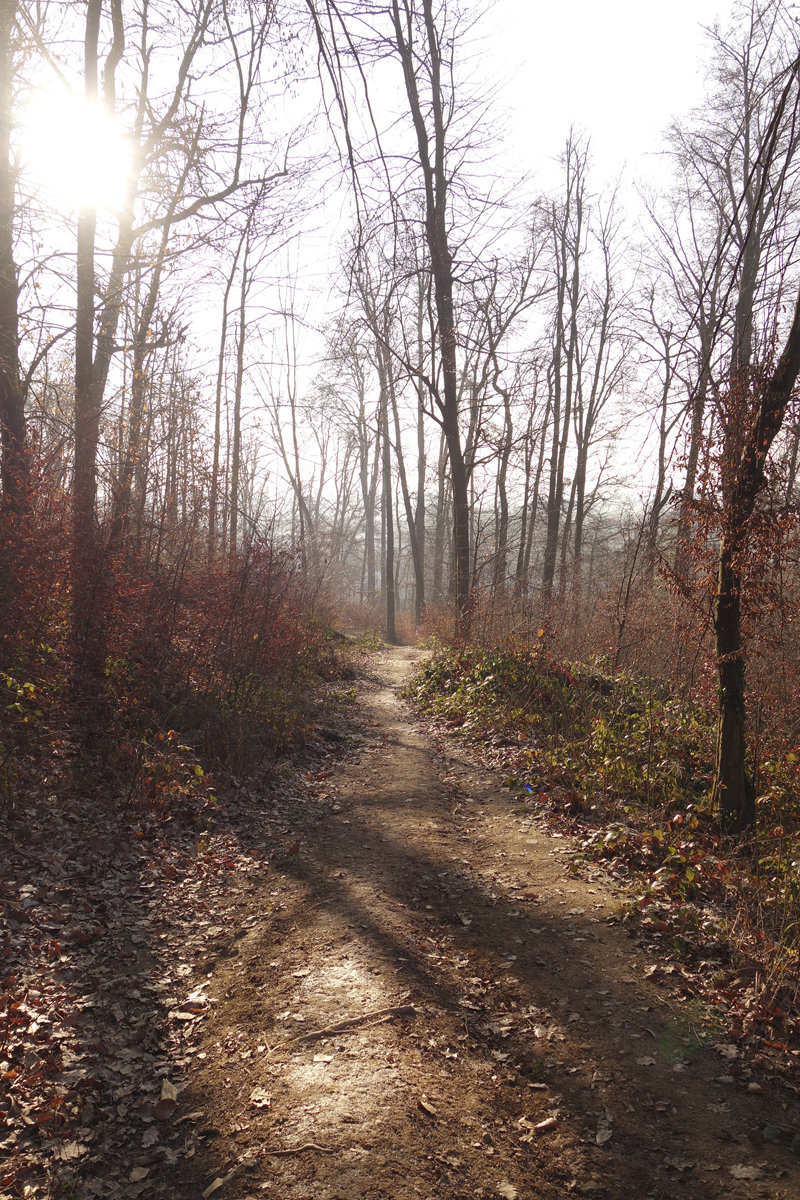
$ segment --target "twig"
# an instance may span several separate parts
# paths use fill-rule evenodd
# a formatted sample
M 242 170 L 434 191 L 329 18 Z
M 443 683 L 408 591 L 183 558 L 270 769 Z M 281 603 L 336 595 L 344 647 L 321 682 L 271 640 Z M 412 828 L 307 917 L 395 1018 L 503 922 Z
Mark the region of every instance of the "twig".
M 351 1032 L 369 1022 L 380 1023 L 392 1017 L 399 1017 L 412 1018 L 418 1015 L 416 1010 L 410 1005 L 391 1007 L 367 1013 L 361 1016 L 344 1021 L 332 1026 L 302 1034 L 287 1041 L 277 1044 L 272 1050 L 276 1050 L 305 1041 L 311 1041 L 341 1033 Z
M 265 1155 L 282 1156 L 297 1154 L 310 1150 L 316 1151 L 321 1153 L 330 1154 L 335 1153 L 335 1149 L 321 1146 L 315 1143 L 310 1142 L 298 1147 L 285 1149 L 270 1149 L 266 1148 L 262 1151 Z
M 416 1010 L 410 1005 L 386 1008 L 369 1013 L 362 1016 L 341 1022 L 333 1026 L 299 1035 L 291 1041 L 295 1042 L 315 1040 L 354 1029 L 370 1021 L 387 1019 L 393 1017 L 399 1017 L 412 1018 L 417 1016 Z

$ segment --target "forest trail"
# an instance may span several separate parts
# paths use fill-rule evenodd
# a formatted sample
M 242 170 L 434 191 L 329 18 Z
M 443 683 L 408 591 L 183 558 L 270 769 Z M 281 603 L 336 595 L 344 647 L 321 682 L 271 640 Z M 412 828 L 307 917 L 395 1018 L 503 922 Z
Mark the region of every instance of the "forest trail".
M 789 1129 L 800 1115 L 796 1093 L 736 1065 L 736 1047 L 721 1044 L 651 956 L 611 920 L 621 903 L 612 880 L 588 865 L 581 879 L 566 866 L 569 842 L 521 812 L 496 776 L 472 764 L 461 745 L 433 740 L 396 693 L 422 655 L 414 649 L 395 649 L 374 658 L 375 678 L 360 689 L 357 712 L 363 738 L 318 786 L 333 792 L 333 805 L 305 805 L 305 819 L 286 811 L 286 849 L 299 836 L 300 852 L 283 862 L 279 893 L 273 872 L 253 898 L 257 921 L 213 974 L 208 994 L 215 1004 L 180 1104 L 195 1150 L 163 1175 L 169 1196 L 274 1196 L 320 1200 L 597 1196 L 616 1197 L 800 1196 L 800 1163 L 786 1144 L 770 1144 L 770 1127 Z

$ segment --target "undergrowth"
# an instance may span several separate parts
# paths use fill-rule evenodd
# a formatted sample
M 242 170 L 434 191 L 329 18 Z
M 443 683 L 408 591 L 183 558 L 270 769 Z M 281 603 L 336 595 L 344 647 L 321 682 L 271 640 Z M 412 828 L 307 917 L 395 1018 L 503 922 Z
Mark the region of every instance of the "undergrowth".
M 310 579 L 297 555 L 265 539 L 210 565 L 204 545 L 185 544 L 155 562 L 127 553 L 104 557 L 97 590 L 102 645 L 95 674 L 77 680 L 69 579 L 68 530 L 51 512 L 50 520 L 32 519 L 14 573 L 25 578 L 25 592 L 9 588 L 10 573 L 0 572 L 0 583 L 11 600 L 0 613 L 0 798 L 10 836 L 26 836 L 16 819 L 17 799 L 42 793 L 56 802 L 60 793 L 107 794 L 109 802 L 166 815 L 183 810 L 193 814 L 217 803 L 215 779 L 222 770 L 266 782 L 279 759 L 296 754 L 315 738 L 328 684 L 342 676 L 344 652 L 331 628 L 331 614 L 317 582 Z
M 798 953 L 800 906 L 800 811 L 797 747 L 761 743 L 758 777 L 768 782 L 758 800 L 758 824 L 748 839 L 727 839 L 710 801 L 716 717 L 705 695 L 642 675 L 611 674 L 607 661 L 571 662 L 551 657 L 543 648 L 510 641 L 490 648 L 440 649 L 420 669 L 405 694 L 446 732 L 469 738 L 475 749 L 520 796 L 522 812 L 541 814 L 567 827 L 578 841 L 575 870 L 589 858 L 633 884 L 624 917 L 628 926 L 660 949 L 662 962 L 672 958 L 703 975 L 703 993 L 745 1033 L 758 1026 L 774 1041 L 800 1033 Z

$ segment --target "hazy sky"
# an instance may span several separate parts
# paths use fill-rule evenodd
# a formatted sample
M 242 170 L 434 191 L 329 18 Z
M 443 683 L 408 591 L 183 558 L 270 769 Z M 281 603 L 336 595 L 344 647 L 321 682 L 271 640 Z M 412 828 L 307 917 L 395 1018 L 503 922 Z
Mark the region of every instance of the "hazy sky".
M 672 116 L 684 112 L 700 99 L 703 80 L 699 65 L 704 39 L 701 25 L 711 25 L 717 16 L 726 24 L 731 0 L 673 0 L 666 4 L 648 0 L 497 0 L 491 24 L 497 26 L 491 57 L 497 64 L 498 78 L 511 119 L 510 130 L 519 163 L 537 169 L 560 150 L 571 122 L 591 134 L 596 172 L 601 179 L 616 176 L 626 162 L 634 178 L 658 170 L 653 161 L 660 134 Z

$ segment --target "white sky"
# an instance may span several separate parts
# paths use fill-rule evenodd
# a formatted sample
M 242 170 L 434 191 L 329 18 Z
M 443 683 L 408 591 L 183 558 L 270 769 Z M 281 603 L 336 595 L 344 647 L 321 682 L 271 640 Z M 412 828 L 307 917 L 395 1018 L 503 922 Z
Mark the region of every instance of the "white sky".
M 572 124 L 590 136 L 592 145 L 591 188 L 600 190 L 623 174 L 622 204 L 632 219 L 639 206 L 633 185 L 647 178 L 666 184 L 670 165 L 661 158 L 662 136 L 673 117 L 684 115 L 702 99 L 704 80 L 702 59 L 707 51 L 704 29 L 718 20 L 727 25 L 733 0 L 673 0 L 669 7 L 642 0 L 497 0 L 480 26 L 482 40 L 469 45 L 478 84 L 495 93 L 498 106 L 498 126 L 506 135 L 497 159 L 508 167 L 510 177 L 531 174 L 530 195 L 561 184 L 561 173 L 555 164 Z M 336 271 L 337 241 L 345 226 L 336 220 L 345 214 L 334 201 L 322 222 L 315 221 L 292 255 L 300 278 L 299 293 L 307 295 L 311 324 L 323 319 L 329 303 L 339 303 L 327 290 Z M 315 374 L 321 347 L 313 333 L 301 335 L 301 376 L 309 382 Z M 402 105 L 398 79 L 396 92 L 387 93 L 387 103 Z M 620 444 L 617 451 L 626 459 L 630 449 Z M 642 429 L 635 434 L 641 447 Z
M 703 76 L 700 66 L 705 40 L 703 28 L 719 17 L 726 25 L 732 0 L 674 0 L 668 5 L 638 0 L 497 0 L 481 26 L 482 42 L 471 47 L 478 81 L 495 88 L 505 140 L 498 158 L 508 166 L 511 175 L 532 174 L 531 195 L 560 181 L 554 164 L 572 124 L 590 136 L 593 148 L 592 187 L 616 179 L 625 168 L 623 195 L 629 196 L 628 210 L 636 209 L 632 184 L 644 177 L 666 178 L 658 157 L 662 134 L 671 118 L 685 113 L 702 98 Z M 283 260 L 289 258 L 297 265 L 301 306 L 307 302 L 312 323 L 321 323 L 332 299 L 328 289 L 335 266 L 338 236 L 344 232 L 341 195 L 311 214 L 306 234 Z M 40 128 L 41 146 L 29 146 L 57 190 L 65 190 L 65 174 L 52 142 L 60 136 L 50 113 Z M 212 304 L 193 331 L 195 339 L 208 350 L 210 363 L 217 350 L 217 315 Z M 304 378 L 313 377 L 320 348 L 314 334 L 304 337 L 300 352 Z
M 560 151 L 571 123 L 591 134 L 597 181 L 614 179 L 627 163 L 629 177 L 638 178 L 658 169 L 654 161 L 662 133 L 672 116 L 683 114 L 700 99 L 703 79 L 699 64 L 705 40 L 701 26 L 711 25 L 718 16 L 726 24 L 731 0 L 672 0 L 668 3 L 638 0 L 498 0 L 490 22 L 498 28 L 488 59 L 494 64 L 510 119 L 509 128 L 519 166 L 540 171 Z

